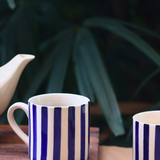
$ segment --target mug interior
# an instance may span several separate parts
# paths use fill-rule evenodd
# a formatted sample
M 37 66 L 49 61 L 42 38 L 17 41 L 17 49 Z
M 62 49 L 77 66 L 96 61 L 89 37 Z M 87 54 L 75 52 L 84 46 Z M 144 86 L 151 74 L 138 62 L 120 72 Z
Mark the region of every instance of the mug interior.
M 75 106 L 79 106 L 85 104 L 86 104 L 90 101 L 87 97 L 79 95 L 73 94 L 58 93 L 54 94 L 55 93 L 51 94 L 44 94 L 35 96 L 30 98 L 29 101 L 31 103 L 37 105 L 45 106 L 58 107 L 62 107 Z
M 147 124 L 151 124 L 160 125 L 160 111 L 145 111 L 147 112 L 142 112 L 135 115 L 133 117 L 134 120 L 139 122 Z

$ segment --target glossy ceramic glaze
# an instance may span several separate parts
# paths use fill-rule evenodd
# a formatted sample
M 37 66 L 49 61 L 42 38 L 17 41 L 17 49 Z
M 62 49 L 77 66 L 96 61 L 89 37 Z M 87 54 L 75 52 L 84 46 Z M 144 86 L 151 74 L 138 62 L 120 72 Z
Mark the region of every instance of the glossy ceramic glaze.
M 133 116 L 133 160 L 160 160 L 160 111 L 145 111 L 147 112 L 142 112 L 137 114 Z
M 33 59 L 34 59 L 34 56 L 32 55 L 24 54 L 20 54 L 16 56 L 10 61 L 6 64 L 4 66 L 0 67 L 0 115 L 1 115 L 8 105 L 12 97 L 18 82 L 20 76 L 24 68 L 27 64 L 29 62 Z
M 61 93 L 57 94 L 45 94 L 33 97 L 28 100 L 28 105 L 20 102 L 14 104 L 9 108 L 8 113 L 8 119 L 9 123 L 13 129 L 27 145 L 29 148 L 29 158 L 32 160 L 41 160 L 39 159 L 48 160 L 87 160 L 89 151 L 90 130 L 89 119 L 90 119 L 89 112 L 90 112 L 89 99 L 83 96 L 72 94 L 64 94 Z M 14 120 L 13 115 L 14 110 L 19 109 L 17 108 L 23 109 L 29 117 L 29 137 L 22 132 L 17 125 Z

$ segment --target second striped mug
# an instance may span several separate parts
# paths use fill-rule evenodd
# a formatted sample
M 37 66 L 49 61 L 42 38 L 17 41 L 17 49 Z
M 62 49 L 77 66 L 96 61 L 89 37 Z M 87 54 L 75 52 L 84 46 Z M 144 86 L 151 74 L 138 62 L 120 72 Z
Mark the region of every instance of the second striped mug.
M 28 101 L 28 105 L 24 103 L 18 102 L 14 104 L 9 108 L 7 117 L 10 125 L 17 135 L 25 142 L 29 149 L 29 158 L 32 160 L 87 160 L 89 155 L 90 123 L 90 100 L 86 97 L 80 95 L 59 93 L 55 94 L 44 94 L 32 97 Z M 16 109 L 20 109 L 24 110 L 27 115 L 29 119 L 29 135 L 27 136 L 18 126 L 14 119 L 13 113 Z
M 160 160 L 160 111 L 146 111 L 137 114 L 133 116 L 133 160 Z

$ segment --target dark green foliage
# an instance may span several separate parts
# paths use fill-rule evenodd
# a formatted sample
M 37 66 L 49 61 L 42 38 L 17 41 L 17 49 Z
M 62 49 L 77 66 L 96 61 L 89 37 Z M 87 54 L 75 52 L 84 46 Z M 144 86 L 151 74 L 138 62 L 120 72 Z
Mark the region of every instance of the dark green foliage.
M 19 83 L 18 88 L 11 102 L 20 101 L 27 102 L 28 98 L 36 94 L 54 92 L 69 92 L 81 94 L 89 97 L 93 103 L 99 103 L 102 109 L 106 121 L 115 135 L 119 135 L 124 134 L 124 126 L 122 120 L 122 116 L 119 109 L 116 97 L 121 97 L 117 100 L 129 100 L 131 96 L 126 82 L 124 70 L 127 70 L 126 65 L 130 66 L 131 70 L 126 72 L 133 76 L 136 70 L 139 82 L 140 83 L 149 73 L 144 73 L 143 69 L 138 70 L 136 62 L 140 63 L 139 68 L 142 63 L 147 64 L 148 62 L 153 69 L 151 72 L 160 66 L 160 56 L 154 48 L 138 34 L 141 32 L 159 39 L 159 34 L 140 26 L 113 18 L 113 14 L 110 7 L 111 3 L 106 1 L 107 11 L 102 1 L 97 2 L 93 1 L 54 1 L 48 0 L 44 1 L 30 0 L 0 0 L 0 65 L 4 64 L 14 56 L 19 53 L 30 53 L 35 55 L 36 59 L 27 66 L 23 73 Z M 16 115 L 18 123 L 22 123 L 24 119 L 24 114 L 20 112 Z M 112 67 L 117 67 L 117 73 L 111 73 Z M 123 91 L 117 90 L 119 85 L 121 89 L 123 85 Z M 145 74 L 140 79 L 138 75 L 142 75 L 141 73 Z M 143 80 L 143 85 L 148 81 L 147 77 L 147 81 Z M 111 60 L 117 63 L 113 65 Z M 6 112 L 1 118 L 5 118 Z M 112 37 L 117 35 L 116 40 Z M 140 91 L 142 85 L 137 89 Z M 121 94 L 127 96 L 122 97 Z M 127 61 L 131 59 L 133 61 Z M 133 69 L 133 73 L 130 71 Z

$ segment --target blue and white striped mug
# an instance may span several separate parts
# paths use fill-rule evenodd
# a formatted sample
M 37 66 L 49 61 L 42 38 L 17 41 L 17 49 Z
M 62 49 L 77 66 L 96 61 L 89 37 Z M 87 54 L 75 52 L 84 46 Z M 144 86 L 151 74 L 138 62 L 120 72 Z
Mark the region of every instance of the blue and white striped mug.
M 133 160 L 160 160 L 160 111 L 146 111 L 137 114 L 133 116 Z
M 7 117 L 10 125 L 17 135 L 25 142 L 29 149 L 29 158 L 32 160 L 87 160 L 89 155 L 90 123 L 90 100 L 86 97 L 80 95 L 72 94 L 68 94 L 59 93 L 55 94 L 44 94 L 32 97 L 28 101 L 28 105 L 24 103 L 18 102 L 14 104 L 9 108 Z M 29 119 L 29 136 L 26 135 L 18 126 L 14 119 L 13 113 L 16 109 L 20 109 L 24 110 Z

